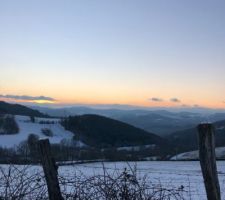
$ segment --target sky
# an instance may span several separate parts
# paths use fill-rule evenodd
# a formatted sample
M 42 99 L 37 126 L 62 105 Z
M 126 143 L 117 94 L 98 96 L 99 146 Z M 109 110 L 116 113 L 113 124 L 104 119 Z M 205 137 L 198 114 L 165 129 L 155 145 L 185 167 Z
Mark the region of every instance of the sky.
M 68 105 L 73 104 L 120 104 L 155 107 L 198 106 L 214 108 L 225 108 L 225 0 L 86 0 L 41 0 L 37 1 L 31 0 L 0 0 L 0 99 L 7 101 L 58 104 Z

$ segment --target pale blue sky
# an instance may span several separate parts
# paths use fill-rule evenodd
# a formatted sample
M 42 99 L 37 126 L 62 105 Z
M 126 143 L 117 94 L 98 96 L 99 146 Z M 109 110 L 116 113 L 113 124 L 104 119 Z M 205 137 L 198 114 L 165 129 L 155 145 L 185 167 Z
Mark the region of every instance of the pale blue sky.
M 0 0 L 0 94 L 39 96 L 43 95 L 52 97 L 63 103 L 120 103 L 155 106 L 158 102 L 149 102 L 149 98 L 155 97 L 164 99 L 179 98 L 183 104 L 197 104 L 214 107 L 224 107 L 225 95 L 225 0 L 219 0 L 134 0 L 68 0 L 36 1 L 12 0 L 6 1 Z M 166 101 L 159 102 L 163 105 L 170 104 Z

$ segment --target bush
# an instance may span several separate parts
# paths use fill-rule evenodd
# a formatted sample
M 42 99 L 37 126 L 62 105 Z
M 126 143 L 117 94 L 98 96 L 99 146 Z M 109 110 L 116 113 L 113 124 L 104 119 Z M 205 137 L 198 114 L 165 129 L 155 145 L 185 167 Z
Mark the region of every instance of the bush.
M 0 120 L 0 134 L 17 134 L 19 132 L 19 128 L 15 120 L 14 116 L 3 116 L 5 117 L 1 117 Z
M 30 121 L 33 123 L 35 123 L 35 117 L 34 116 L 30 116 Z
M 123 171 L 117 170 L 110 173 L 106 170 L 103 163 L 103 174 L 101 175 L 86 176 L 78 172 L 74 169 L 74 176 L 59 176 L 59 181 L 62 194 L 65 200 L 81 200 L 85 199 L 92 200 L 181 200 L 185 199 L 184 194 L 188 195 L 189 193 L 185 191 L 183 187 L 177 188 L 165 188 L 160 184 L 154 184 L 146 180 L 146 175 L 143 179 L 138 179 L 136 167 L 131 168 L 128 164 L 128 170 L 126 167 Z M 48 199 L 47 187 L 42 170 L 29 166 L 16 166 L 10 165 L 6 167 L 0 167 L 0 199 L 14 199 L 18 200 L 35 199 Z

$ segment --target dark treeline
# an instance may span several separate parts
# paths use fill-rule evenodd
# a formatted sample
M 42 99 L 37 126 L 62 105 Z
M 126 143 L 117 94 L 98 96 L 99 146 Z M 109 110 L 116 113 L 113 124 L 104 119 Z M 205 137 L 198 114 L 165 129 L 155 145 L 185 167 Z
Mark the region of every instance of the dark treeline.
M 19 132 L 19 128 L 17 124 L 13 115 L 0 115 L 0 135 L 7 134 L 17 134 Z
M 144 146 L 140 146 L 138 152 L 133 149 L 129 150 L 120 150 L 115 147 L 113 148 L 108 148 L 86 147 L 80 147 L 74 146 L 65 142 L 61 142 L 60 144 L 51 144 L 51 150 L 53 155 L 57 161 L 78 161 L 91 160 L 95 160 L 102 159 L 100 160 L 119 161 L 134 161 L 154 159 L 161 160 L 167 159 L 166 154 L 167 156 L 166 149 L 164 155 L 159 147 L 149 148 Z M 37 142 L 38 142 L 39 138 L 36 134 L 30 134 L 27 140 L 21 143 L 17 147 L 11 148 L 0 148 L 0 163 L 9 163 L 22 164 L 39 163 L 40 159 L 39 154 Z

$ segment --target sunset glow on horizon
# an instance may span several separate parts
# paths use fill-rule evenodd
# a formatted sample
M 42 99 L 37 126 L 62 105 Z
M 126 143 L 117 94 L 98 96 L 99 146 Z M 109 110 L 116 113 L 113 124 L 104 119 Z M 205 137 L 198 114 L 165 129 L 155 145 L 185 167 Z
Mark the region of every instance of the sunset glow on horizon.
M 174 0 L 170 1 L 126 0 L 105 1 L 101 0 L 89 1 L 30 1 L 26 0 L 18 1 L 0 1 L 0 99 L 1 100 L 15 102 L 28 102 L 40 105 L 45 104 L 59 105 L 88 104 L 120 104 L 153 107 L 175 107 L 196 106 L 225 109 L 225 2 L 221 0 L 215 2 L 202 0 L 198 1 L 182 1 Z

